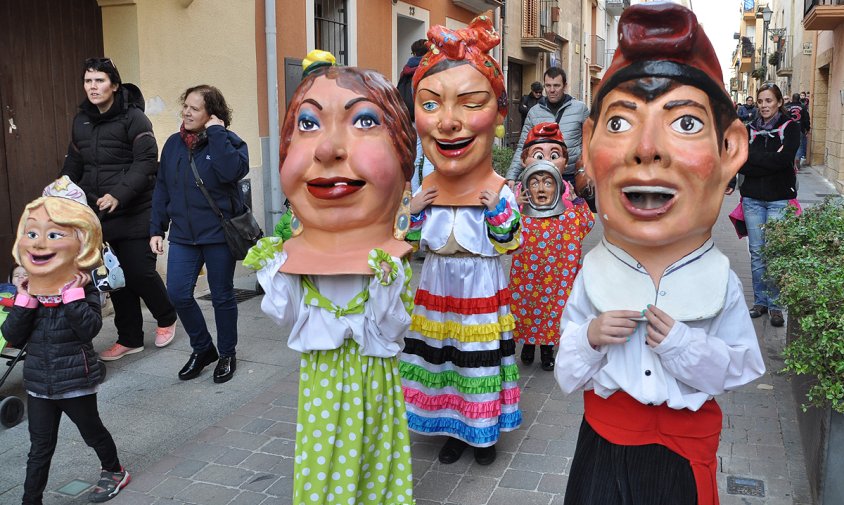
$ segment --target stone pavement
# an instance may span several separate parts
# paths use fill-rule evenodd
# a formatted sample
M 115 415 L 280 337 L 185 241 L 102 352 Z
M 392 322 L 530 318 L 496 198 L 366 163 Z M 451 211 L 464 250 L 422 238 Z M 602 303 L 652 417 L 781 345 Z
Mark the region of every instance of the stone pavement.
M 105 423 L 116 440 L 122 462 L 133 474 L 132 482 L 112 503 L 119 505 L 197 504 L 202 505 L 283 505 L 291 502 L 299 356 L 286 347 L 286 337 L 260 312 L 260 296 L 239 303 L 238 371 L 233 380 L 223 386 L 212 383 L 210 368 L 194 381 L 180 382 L 175 375 L 190 353 L 187 336 L 180 327 L 175 342 L 162 350 L 151 345 L 154 323 L 147 313 L 148 350 L 108 364 L 108 377 L 99 394 L 99 407 Z M 537 363 L 527 368 L 520 364 L 524 422 L 521 429 L 501 436 L 496 463 L 485 467 L 475 464 L 468 450 L 456 464 L 442 465 L 435 459 L 443 439 L 411 435 L 416 504 L 495 505 L 561 505 L 582 412 L 580 395 L 563 396 L 550 373 L 541 371 Z M 756 382 L 718 398 L 724 413 L 724 428 L 721 439 L 718 478 L 722 505 L 807 505 L 811 503 L 796 420 L 796 408 L 786 376 L 776 373 L 782 366 L 780 353 L 785 341 L 784 329 L 770 327 L 767 316 L 754 321 L 769 371 Z M 82 441 L 73 425 L 64 418 L 44 504 L 86 504 L 85 493 L 65 495 L 57 491 L 69 482 L 78 481 L 81 489 L 98 479 L 97 457 Z M 0 505 L 19 503 L 28 448 L 27 421 L 13 428 L 0 431 Z M 730 258 L 751 302 L 752 298 L 747 241 L 738 241 L 726 215 L 739 201 L 737 195 L 727 197 L 714 233 L 717 244 Z M 801 201 L 810 205 L 835 192 L 810 168 L 799 174 Z M 2 394 L 23 397 L 19 365 L 2 388 Z M 109 317 L 95 345 L 100 351 L 113 343 L 114 327 Z M 239 288 L 254 289 L 254 277 L 245 273 L 236 282 Z M 598 226 L 585 242 L 587 250 L 597 242 L 601 232 Z M 209 321 L 213 318 L 210 301 L 201 303 Z M 414 260 L 414 271 L 419 272 L 421 263 Z

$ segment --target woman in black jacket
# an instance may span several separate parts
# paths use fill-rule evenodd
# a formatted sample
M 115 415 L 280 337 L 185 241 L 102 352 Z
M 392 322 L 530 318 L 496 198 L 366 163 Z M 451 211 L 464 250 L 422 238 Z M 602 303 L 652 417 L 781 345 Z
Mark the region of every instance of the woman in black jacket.
M 110 293 L 115 311 L 114 321 L 118 334 L 117 343 L 100 355 L 103 360 L 110 361 L 144 350 L 143 321 L 140 302 L 142 298 L 157 322 L 155 346 L 162 347 L 170 343 L 175 335 L 176 312 L 168 297 L 166 289 L 155 268 L 156 256 L 148 249 L 150 210 L 157 169 L 157 147 L 151 123 L 144 113 L 144 102 L 140 90 L 132 84 L 123 83 L 112 60 L 93 58 L 85 61 L 83 68 L 83 84 L 87 96 L 73 122 L 72 137 L 61 174 L 68 176 L 84 190 L 90 207 L 98 212 L 102 223 L 104 239 L 113 247 L 125 274 L 126 287 Z
M 206 366 L 218 360 L 213 376 L 214 383 L 224 383 L 231 379 L 236 369 L 237 321 L 238 312 L 233 285 L 235 259 L 228 248 L 220 219 L 199 187 L 194 174 L 195 169 L 218 209 L 227 219 L 242 214 L 245 209 L 237 182 L 249 173 L 248 149 L 245 142 L 227 128 L 231 122 L 231 112 L 221 92 L 213 86 L 199 85 L 187 89 L 181 97 L 183 123 L 179 132 L 170 136 L 162 150 L 160 170 L 154 193 L 149 246 L 154 253 L 163 254 L 164 234 L 169 231 L 167 288 L 190 340 L 193 353 L 178 375 L 181 380 L 195 379 Z M 203 263 L 207 269 L 217 334 L 217 348 L 213 342 L 203 314 L 194 297 L 194 288 Z
M 742 205 L 748 234 L 754 297 L 754 304 L 750 311 L 751 318 L 758 318 L 768 311 L 772 326 L 783 326 L 784 320 L 781 308 L 776 303 L 779 291 L 777 286 L 766 282 L 766 265 L 761 253 L 765 243 L 764 226 L 768 221 L 781 218 L 790 200 L 797 198 L 794 158 L 800 144 L 800 127 L 783 107 L 784 101 L 780 89 L 774 84 L 764 84 L 757 93 L 759 117 L 747 125 L 750 141 L 748 160 L 739 172 L 744 178 L 739 188 L 742 198 Z

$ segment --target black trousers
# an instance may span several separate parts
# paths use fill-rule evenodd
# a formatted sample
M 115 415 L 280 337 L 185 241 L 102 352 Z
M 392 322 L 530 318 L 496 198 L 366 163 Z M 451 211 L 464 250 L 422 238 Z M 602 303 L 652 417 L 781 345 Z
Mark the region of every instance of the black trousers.
M 165 286 L 156 269 L 156 256 L 150 249 L 148 239 L 131 239 L 114 242 L 109 241 L 123 269 L 127 286 L 111 293 L 110 297 L 114 306 L 114 321 L 118 334 L 117 342 L 127 347 L 134 348 L 144 346 L 143 319 L 140 301 L 144 302 L 156 320 L 159 327 L 166 327 L 175 323 L 177 319 L 176 311 L 170 300 Z
M 614 444 L 598 435 L 584 418 L 581 426 L 569 477 L 564 501 L 566 505 L 697 505 L 697 488 L 689 461 L 662 445 L 624 446 Z
M 118 457 L 116 447 L 112 437 L 101 421 L 98 411 L 96 393 L 75 398 L 59 400 L 48 400 L 27 395 L 27 406 L 31 446 L 27 461 L 26 476 L 24 486 L 23 505 L 41 505 L 43 493 L 47 484 L 51 460 L 56 447 L 61 417 L 63 411 L 77 427 L 85 443 L 95 450 L 100 460 L 101 468 L 110 471 L 119 471 L 121 467 Z

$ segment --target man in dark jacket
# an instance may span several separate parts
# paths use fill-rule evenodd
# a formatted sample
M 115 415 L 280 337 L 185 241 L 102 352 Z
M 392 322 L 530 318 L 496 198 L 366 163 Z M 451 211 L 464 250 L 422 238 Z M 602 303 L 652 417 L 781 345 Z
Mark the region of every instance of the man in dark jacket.
M 426 39 L 420 39 L 411 44 L 411 51 L 412 55 L 408 60 L 401 72 L 397 87 L 409 112 L 411 122 L 415 122 L 414 105 L 412 83 L 412 77 L 422 57 L 427 52 Z
M 739 106 L 737 111 L 740 120 L 746 124 L 755 120 L 758 114 L 758 111 L 755 105 L 753 97 L 748 96 L 746 100 L 745 104 Z
M 104 240 L 110 244 L 121 263 L 126 281 L 125 288 L 112 292 L 111 298 L 115 311 L 114 320 L 118 335 L 116 344 L 101 354 L 101 359 L 109 361 L 144 350 L 143 318 L 140 304 L 141 298 L 157 321 L 156 346 L 162 347 L 170 343 L 175 335 L 176 311 L 169 299 L 166 289 L 155 268 L 156 257 L 149 248 L 149 228 L 152 197 L 157 169 L 157 147 L 150 120 L 144 114 L 144 101 L 140 90 L 132 84 L 122 83 L 119 73 L 111 60 L 106 58 L 91 58 L 84 63 L 83 82 L 87 96 L 73 122 L 72 137 L 61 173 L 80 186 L 85 193 L 90 207 L 97 212 L 102 223 Z
M 531 84 L 531 92 L 528 94 L 523 96 L 520 102 L 519 111 L 522 117 L 521 125 L 523 128 L 528 113 L 531 108 L 539 102 L 542 97 L 542 83 L 536 81 Z
M 801 128 L 801 139 L 800 146 L 795 157 L 795 167 L 799 168 L 806 158 L 807 146 L 807 141 L 808 135 L 811 129 L 811 124 L 809 112 L 807 108 L 804 104 L 800 94 L 795 93 L 792 96 L 791 102 L 785 106 L 794 120 L 799 123 Z

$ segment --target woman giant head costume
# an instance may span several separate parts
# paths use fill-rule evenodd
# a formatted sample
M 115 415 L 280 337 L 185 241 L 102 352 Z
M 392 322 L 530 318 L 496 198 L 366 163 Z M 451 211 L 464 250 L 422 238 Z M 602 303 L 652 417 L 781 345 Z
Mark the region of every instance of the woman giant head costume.
M 295 214 L 293 229 L 295 236 L 283 245 L 288 257 L 280 271 L 298 274 L 332 274 L 371 273 L 366 260 L 371 249 L 379 248 L 399 258 L 412 250 L 399 231 L 406 231 L 409 224 L 409 192 L 404 192 L 413 171 L 416 135 L 400 95 L 394 86 L 379 73 L 358 68 L 334 66 L 331 54 L 314 50 L 306 60 L 305 77 L 294 93 L 281 131 L 280 176 L 282 186 Z
M 746 160 L 748 145 L 747 135 L 725 90 L 720 65 L 710 42 L 693 13 L 681 5 L 646 3 L 628 7 L 620 18 L 618 30 L 619 47 L 596 93 L 590 118 L 584 124 L 584 161 L 587 174 L 595 181 L 597 205 L 607 240 L 638 259 L 649 255 L 669 262 L 677 260 L 699 247 L 711 236 L 711 229 L 718 216 L 727 184 Z
M 494 31 L 491 13 L 476 17 L 466 29 L 450 30 L 441 26 L 434 26 L 428 30 L 429 50 L 422 59 L 413 77 L 413 83 L 416 125 L 425 155 L 435 166 L 435 172 L 423 180 L 423 188 L 435 186 L 439 189 L 433 205 L 480 205 L 478 195 L 481 190 L 488 189 L 498 193 L 504 180 L 494 172 L 492 165 L 492 145 L 497 127 L 502 125 L 507 109 L 507 99 L 503 75 L 499 65 L 488 52 L 500 42 L 498 34 Z
M 83 191 L 65 176 L 45 188 L 43 196 L 29 203 L 25 208 L 18 225 L 17 236 L 12 253 L 16 262 L 29 273 L 28 292 L 34 295 L 52 295 L 59 294 L 63 286 L 72 281 L 78 272 L 92 269 L 101 262 L 102 232 L 99 220 L 87 204 Z

